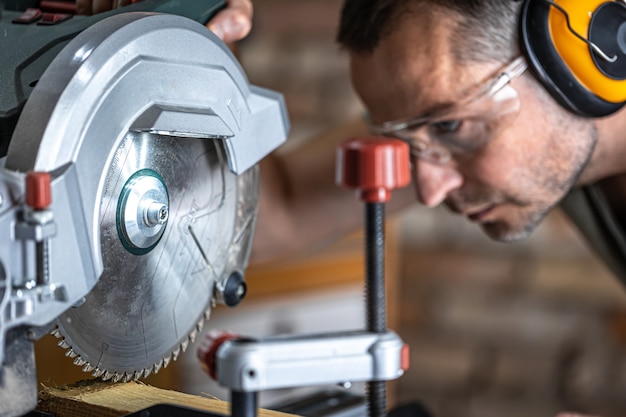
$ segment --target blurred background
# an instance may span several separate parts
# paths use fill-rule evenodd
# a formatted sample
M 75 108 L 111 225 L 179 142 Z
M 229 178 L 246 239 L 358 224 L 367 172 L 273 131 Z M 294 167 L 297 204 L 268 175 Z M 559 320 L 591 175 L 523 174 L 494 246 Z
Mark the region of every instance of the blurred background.
M 390 400 L 394 405 L 420 400 L 438 417 L 552 416 L 563 410 L 577 410 L 609 417 L 626 415 L 626 291 L 590 251 L 560 212 L 552 213 L 531 238 L 517 244 L 499 244 L 489 241 L 477 227 L 440 209 L 427 209 L 417 205 L 391 219 L 387 225 L 387 263 L 389 323 L 411 346 L 411 369 L 390 387 Z M 255 0 L 255 21 L 252 34 L 237 46 L 240 59 L 252 83 L 280 91 L 285 95 L 292 125 L 291 144 L 364 113 L 349 83 L 347 57 L 334 42 L 341 2 L 337 0 Z M 357 231 L 328 248 L 248 270 L 249 296 L 237 309 L 217 308 L 206 328 L 224 328 L 255 336 L 294 332 L 300 333 L 360 328 L 364 327 L 362 285 L 362 238 Z M 195 393 L 228 398 L 200 370 L 193 350 L 149 383 Z M 264 399 L 265 404 L 290 393 L 283 392 Z

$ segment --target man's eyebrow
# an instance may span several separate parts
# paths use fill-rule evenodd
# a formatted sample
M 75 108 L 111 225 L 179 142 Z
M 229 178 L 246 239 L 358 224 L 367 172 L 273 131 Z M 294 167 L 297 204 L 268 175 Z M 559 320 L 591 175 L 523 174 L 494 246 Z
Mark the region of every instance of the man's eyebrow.
M 457 103 L 453 101 L 446 101 L 444 102 L 439 102 L 433 103 L 422 111 L 417 115 L 415 115 L 415 119 L 429 118 L 430 117 L 435 116 L 453 108 Z

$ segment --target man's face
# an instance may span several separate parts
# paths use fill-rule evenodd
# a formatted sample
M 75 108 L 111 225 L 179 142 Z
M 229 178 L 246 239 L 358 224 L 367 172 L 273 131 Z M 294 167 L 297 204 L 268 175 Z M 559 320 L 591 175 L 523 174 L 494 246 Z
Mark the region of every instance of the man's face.
M 574 116 L 562 109 L 541 89 L 536 86 L 528 73 L 511 82 L 519 97 L 520 110 L 495 121 L 486 143 L 468 152 L 454 154 L 448 163 L 440 164 L 413 156 L 414 183 L 419 201 L 429 206 L 435 206 L 443 202 L 453 211 L 479 223 L 488 235 L 496 240 L 511 241 L 527 236 L 571 188 L 584 168 L 594 148 L 596 137 L 594 123 Z M 351 54 L 351 73 L 354 86 L 367 108 L 373 124 L 430 114 L 459 102 L 467 92 L 497 74 L 506 62 L 474 63 L 457 63 L 450 49 L 451 30 L 455 27 L 450 14 L 427 18 L 414 14 L 400 21 L 372 54 Z

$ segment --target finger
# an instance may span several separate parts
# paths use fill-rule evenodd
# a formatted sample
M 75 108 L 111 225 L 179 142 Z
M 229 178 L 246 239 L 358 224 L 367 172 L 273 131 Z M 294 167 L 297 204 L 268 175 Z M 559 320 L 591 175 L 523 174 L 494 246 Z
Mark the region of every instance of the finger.
M 228 0 L 227 7 L 216 15 L 206 26 L 226 43 L 237 41 L 247 36 L 251 29 L 252 23 L 253 8 L 252 3 L 248 0 Z
M 92 5 L 92 13 L 95 14 L 110 10 L 112 9 L 113 5 L 113 0 L 93 0 Z
M 90 0 L 76 0 L 76 10 L 77 14 L 82 15 L 91 15 L 92 13 L 92 1 Z

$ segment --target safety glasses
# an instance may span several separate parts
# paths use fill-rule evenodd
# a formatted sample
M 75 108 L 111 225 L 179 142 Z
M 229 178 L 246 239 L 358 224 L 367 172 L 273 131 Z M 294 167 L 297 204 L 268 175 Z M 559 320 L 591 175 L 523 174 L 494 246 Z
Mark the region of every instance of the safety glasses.
M 524 58 L 520 56 L 508 63 L 502 70 L 475 89 L 462 100 L 450 107 L 427 116 L 386 122 L 372 127 L 374 134 L 397 137 L 409 143 L 413 155 L 421 159 L 438 164 L 447 164 L 454 156 L 473 153 L 485 147 L 499 132 L 506 115 L 516 114 L 520 107 L 519 93 L 509 84 L 527 70 L 527 64 Z

